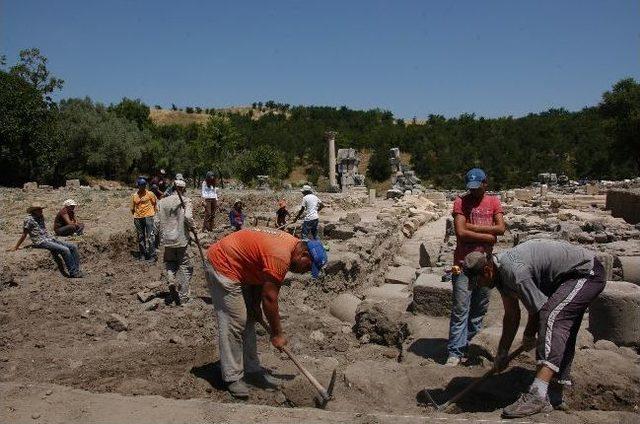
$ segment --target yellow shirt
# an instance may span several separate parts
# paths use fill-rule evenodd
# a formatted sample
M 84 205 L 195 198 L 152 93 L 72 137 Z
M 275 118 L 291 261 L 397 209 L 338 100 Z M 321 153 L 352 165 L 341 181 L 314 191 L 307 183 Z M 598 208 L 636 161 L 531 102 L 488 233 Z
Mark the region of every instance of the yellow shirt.
M 146 190 L 145 194 L 141 198 L 137 191 L 132 197 L 132 204 L 131 208 L 134 218 L 142 218 L 154 216 L 157 202 L 156 196 L 149 190 Z

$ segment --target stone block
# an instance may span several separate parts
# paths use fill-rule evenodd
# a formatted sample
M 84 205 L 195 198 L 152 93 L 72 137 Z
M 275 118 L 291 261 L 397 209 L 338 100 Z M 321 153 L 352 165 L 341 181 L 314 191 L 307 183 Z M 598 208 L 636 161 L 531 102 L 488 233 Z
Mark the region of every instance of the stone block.
M 80 180 L 78 179 L 73 179 L 69 180 L 66 180 L 65 187 L 69 189 L 75 189 L 80 188 Z
M 107 326 L 113 330 L 118 332 L 125 331 L 129 330 L 129 325 L 126 319 L 118 314 L 112 313 L 107 320 Z
M 618 217 L 622 218 L 627 222 L 631 224 L 635 224 L 640 222 L 640 189 L 636 189 L 634 190 L 609 190 L 606 195 L 606 209 L 611 210 L 612 217 Z
M 625 346 L 640 347 L 640 286 L 631 283 L 618 281 L 609 281 L 600 296 L 593 301 L 589 308 L 589 330 L 593 335 L 595 340 L 608 340 L 619 346 Z
M 355 232 L 352 226 L 342 225 L 338 225 L 331 223 L 324 226 L 323 233 L 325 237 L 332 239 L 347 240 L 355 236 Z
M 623 276 L 624 281 L 640 285 L 640 256 L 620 256 L 618 258 L 622 266 Z
M 23 190 L 27 191 L 34 190 L 38 189 L 38 183 L 36 182 L 28 182 L 23 184 Z
M 608 282 L 613 279 L 613 269 L 614 259 L 613 255 L 607 253 L 601 252 L 596 253 L 596 258 L 602 263 L 605 273 L 605 278 Z
M 413 296 L 413 300 L 410 307 L 411 311 L 431 316 L 449 316 L 452 308 L 452 282 L 442 282 L 440 274 L 424 273 L 418 276 L 412 287 Z
M 400 266 L 396 267 L 389 267 L 385 276 L 385 282 L 389 284 L 398 284 L 409 285 L 415 278 L 415 268 L 408 266 Z
M 430 254 L 428 249 L 425 243 L 421 243 L 419 249 L 419 266 L 422 267 L 430 267 L 434 266 L 432 259 L 432 255 Z
M 514 192 L 514 196 L 517 200 L 524 201 L 528 201 L 532 200 L 534 194 L 532 190 L 526 189 L 515 189 Z
M 360 223 L 362 219 L 361 218 L 359 214 L 354 212 L 349 212 L 345 217 L 340 219 L 341 222 L 344 222 L 348 224 L 354 225 Z
M 357 337 L 363 342 L 369 342 L 389 346 L 394 346 L 400 348 L 402 344 L 409 334 L 408 326 L 403 311 L 398 309 L 394 304 L 387 301 L 365 300 L 358 307 L 356 313 L 356 322 L 354 326 L 354 331 Z
M 361 302 L 359 298 L 349 293 L 342 293 L 335 298 L 331 303 L 330 308 L 330 314 L 342 321 L 354 324 L 355 320 L 356 311 Z
M 410 297 L 410 293 L 407 286 L 398 284 L 383 284 L 382 286 L 374 287 L 365 290 L 364 295 L 366 299 L 370 299 L 391 300 L 395 301 L 408 302 Z
M 587 195 L 595 195 L 599 194 L 599 189 L 597 185 L 593 184 L 587 184 L 585 187 L 585 191 Z

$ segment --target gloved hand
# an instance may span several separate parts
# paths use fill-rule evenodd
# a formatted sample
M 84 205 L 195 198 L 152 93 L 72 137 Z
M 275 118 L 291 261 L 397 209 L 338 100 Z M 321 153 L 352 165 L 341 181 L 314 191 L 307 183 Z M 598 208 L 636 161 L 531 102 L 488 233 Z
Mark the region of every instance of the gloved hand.
M 494 359 L 493 368 L 498 372 L 502 371 L 503 370 L 507 367 L 508 363 L 508 352 L 503 351 L 499 351 L 495 357 Z
M 535 348 L 537 344 L 537 340 L 535 335 L 531 335 L 531 336 L 524 334 L 522 340 L 522 345 L 525 351 L 529 351 Z

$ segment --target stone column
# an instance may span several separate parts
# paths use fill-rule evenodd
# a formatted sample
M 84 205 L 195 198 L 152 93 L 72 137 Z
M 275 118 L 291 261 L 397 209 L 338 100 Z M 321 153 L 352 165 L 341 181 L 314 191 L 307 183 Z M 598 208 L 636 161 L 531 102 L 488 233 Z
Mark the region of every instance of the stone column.
M 328 146 L 329 164 L 328 168 L 329 174 L 329 183 L 331 188 L 337 187 L 336 176 L 336 159 L 335 142 L 335 138 L 337 133 L 333 131 L 326 131 L 325 134 L 325 139 L 327 140 Z

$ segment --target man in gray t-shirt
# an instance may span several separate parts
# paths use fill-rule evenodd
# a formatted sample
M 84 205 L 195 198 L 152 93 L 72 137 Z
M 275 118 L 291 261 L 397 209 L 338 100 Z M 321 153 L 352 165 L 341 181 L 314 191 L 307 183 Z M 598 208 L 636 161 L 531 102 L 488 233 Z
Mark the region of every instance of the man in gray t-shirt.
M 505 309 L 504 325 L 494 365 L 498 371 L 506 368 L 508 353 L 519 326 L 520 318 L 519 300 L 523 303 L 529 315 L 523 338 L 523 345 L 526 351 L 535 347 L 538 366 L 535 379 L 527 393 L 523 393 L 517 401 L 504 409 L 503 416 L 507 418 L 518 418 L 563 407 L 562 396 L 562 386 L 571 384 L 570 371 L 575 349 L 576 339 L 584 313 L 589 305 L 602 291 L 605 285 L 604 270 L 601 263 L 596 259 L 594 253 L 566 242 L 540 239 L 528 241 L 496 255 L 488 255 L 478 252 L 472 252 L 466 256 L 463 265 L 465 274 L 469 276 L 470 286 L 495 287 L 500 291 Z M 548 387 L 553 377 L 554 385 Z

